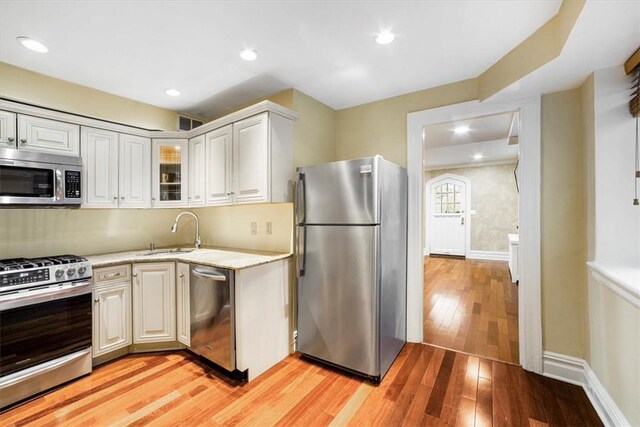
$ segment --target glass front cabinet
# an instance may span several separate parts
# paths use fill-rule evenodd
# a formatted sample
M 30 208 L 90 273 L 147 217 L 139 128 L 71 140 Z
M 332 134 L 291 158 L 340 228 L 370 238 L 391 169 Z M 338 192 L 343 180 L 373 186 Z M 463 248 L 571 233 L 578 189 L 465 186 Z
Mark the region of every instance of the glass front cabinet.
M 152 166 L 152 204 L 155 207 L 166 206 L 184 206 L 188 204 L 188 139 L 153 139 Z

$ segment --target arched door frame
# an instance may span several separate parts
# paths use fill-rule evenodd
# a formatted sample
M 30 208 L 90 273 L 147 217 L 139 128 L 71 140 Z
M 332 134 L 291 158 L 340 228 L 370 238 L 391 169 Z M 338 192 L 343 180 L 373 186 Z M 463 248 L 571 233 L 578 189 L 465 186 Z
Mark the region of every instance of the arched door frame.
M 452 179 L 464 182 L 465 186 L 465 202 L 464 219 L 466 227 L 465 228 L 465 256 L 468 257 L 470 253 L 470 233 L 471 225 L 470 221 L 471 193 L 471 183 L 469 179 L 463 176 L 450 173 L 445 173 L 429 180 L 425 185 L 425 192 L 426 196 L 424 202 L 425 213 L 428 211 L 427 206 L 431 201 L 431 187 L 440 181 Z M 425 221 L 425 233 L 424 237 L 425 241 L 424 248 L 424 255 L 429 255 L 429 250 L 426 248 L 430 247 L 430 226 L 432 215 L 424 215 Z
M 424 146 L 423 141 L 423 131 L 425 126 L 480 116 L 519 111 L 521 127 L 519 138 L 520 152 L 520 186 L 519 209 L 520 234 L 519 253 L 519 337 L 520 363 L 526 370 L 542 373 L 541 277 L 541 245 L 540 241 L 541 225 L 540 198 L 541 185 L 540 96 L 535 96 L 524 100 L 500 102 L 472 101 L 407 114 L 408 221 L 407 317 L 407 339 L 412 342 L 421 342 L 423 335 L 423 252 L 424 248 L 423 215 L 424 176 L 423 167 Z

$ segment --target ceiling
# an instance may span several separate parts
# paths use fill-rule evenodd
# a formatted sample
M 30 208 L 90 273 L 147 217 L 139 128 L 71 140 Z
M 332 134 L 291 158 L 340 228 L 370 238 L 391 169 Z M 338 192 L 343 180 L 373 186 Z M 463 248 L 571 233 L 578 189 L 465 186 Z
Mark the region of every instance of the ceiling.
M 139 1 L 59 1 L 1 0 L 0 5 L 0 61 L 65 80 L 154 105 L 207 117 L 220 113 L 233 106 L 292 86 L 336 109 L 478 76 L 558 12 L 561 0 L 479 1 L 248 1 L 173 1 L 161 2 Z M 50 53 L 38 54 L 24 49 L 14 40 L 19 36 L 28 36 L 47 44 Z M 373 39 L 381 29 L 392 29 L 397 39 L 390 45 L 377 45 Z M 239 59 L 239 50 L 249 47 L 258 50 L 259 56 L 253 63 Z M 178 88 L 183 95 L 173 98 L 164 93 L 167 88 Z
M 499 114 L 472 118 L 463 120 L 449 122 L 428 126 L 424 128 L 424 134 L 425 148 L 429 149 L 489 141 L 500 140 L 505 140 L 505 145 L 510 131 L 514 113 Z M 469 127 L 468 133 L 460 134 L 455 133 L 454 129 L 459 126 L 465 126 Z

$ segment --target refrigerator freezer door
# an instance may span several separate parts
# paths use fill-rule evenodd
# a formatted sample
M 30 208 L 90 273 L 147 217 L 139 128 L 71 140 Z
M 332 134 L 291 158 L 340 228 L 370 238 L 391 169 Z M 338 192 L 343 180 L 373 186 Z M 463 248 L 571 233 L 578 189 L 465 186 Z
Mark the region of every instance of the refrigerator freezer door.
M 380 214 L 378 184 L 380 156 L 367 158 L 337 162 L 314 166 L 298 168 L 298 187 L 302 194 L 298 195 L 297 206 L 297 222 L 307 224 L 378 224 L 380 220 Z
M 319 359 L 371 376 L 376 376 L 380 374 L 378 345 L 378 318 L 377 247 L 379 226 L 306 226 L 306 266 L 304 276 L 300 277 L 298 287 L 298 340 L 300 352 Z

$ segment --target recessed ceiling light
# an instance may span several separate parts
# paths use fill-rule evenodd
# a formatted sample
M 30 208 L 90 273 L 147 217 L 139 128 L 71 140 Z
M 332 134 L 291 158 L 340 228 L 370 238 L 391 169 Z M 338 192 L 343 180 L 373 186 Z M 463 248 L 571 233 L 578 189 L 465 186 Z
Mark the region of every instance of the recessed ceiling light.
M 474 160 L 480 160 L 484 158 L 483 154 L 475 154 L 473 157 Z
M 243 60 L 248 61 L 252 61 L 256 60 L 258 55 L 256 51 L 249 49 L 245 49 L 240 52 L 240 56 Z
M 379 44 L 384 45 L 389 44 L 394 41 L 395 37 L 395 36 L 391 31 L 387 30 L 386 30 L 379 33 L 376 38 L 376 42 Z
M 176 89 L 167 89 L 165 92 L 167 95 L 175 97 L 181 95 L 181 92 Z
M 21 37 L 16 38 L 17 41 L 22 44 L 22 46 L 33 51 L 40 53 L 44 53 L 48 52 L 48 48 L 45 45 L 38 41 L 31 39 L 27 37 Z
M 469 126 L 463 125 L 459 125 L 461 126 L 456 126 L 453 131 L 454 131 L 455 134 L 465 134 L 469 132 L 470 130 Z

